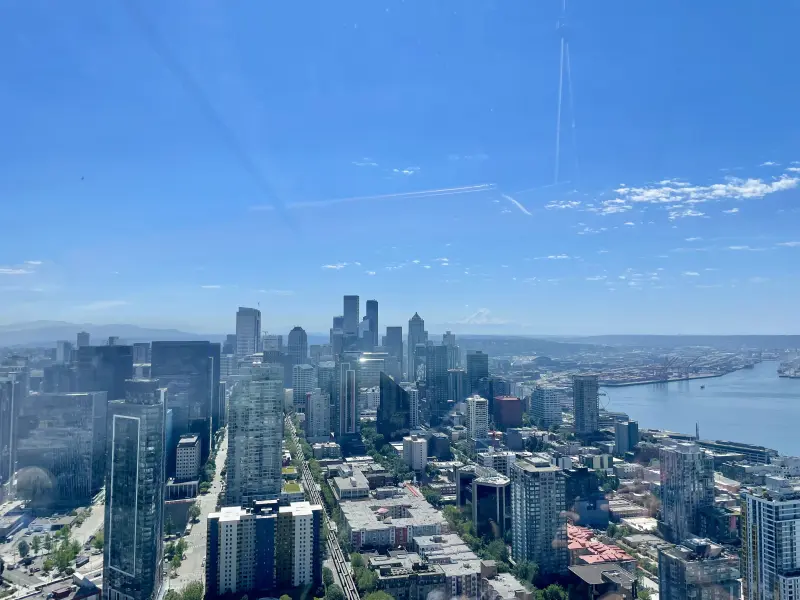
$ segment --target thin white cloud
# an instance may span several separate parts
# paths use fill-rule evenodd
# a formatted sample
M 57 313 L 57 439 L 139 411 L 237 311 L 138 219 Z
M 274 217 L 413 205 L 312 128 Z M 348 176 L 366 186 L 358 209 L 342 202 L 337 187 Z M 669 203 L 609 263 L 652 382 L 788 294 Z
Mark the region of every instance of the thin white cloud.
M 800 173 L 800 168 L 796 167 L 788 167 L 786 170 L 786 171 L 794 173 Z
M 594 276 L 586 277 L 587 282 L 588 281 L 602 281 L 607 279 L 607 275 L 598 275 Z
M 25 261 L 26 266 L 27 265 L 36 266 L 42 265 L 42 261 L 38 260 L 29 260 Z
M 271 289 L 266 290 L 262 289 L 257 292 L 261 293 L 274 296 L 292 296 L 295 292 L 291 290 Z
M 669 219 L 674 220 L 678 218 L 695 217 L 701 217 L 705 216 L 705 213 L 692 209 L 688 208 L 686 209 L 673 209 L 669 210 Z
M 376 275 L 376 272 L 374 271 L 366 271 L 366 274 L 370 276 L 372 276 Z
M 26 275 L 34 273 L 32 270 L 23 268 L 5 267 L 0 267 L 0 275 Z
M 632 222 L 628 221 L 628 222 L 623 223 L 623 225 L 628 226 L 634 226 L 636 225 Z
M 287 204 L 287 209 L 293 209 L 324 207 L 346 203 L 367 201 L 391 200 L 412 199 L 454 195 L 488 191 L 495 188 L 495 184 L 481 184 L 477 185 L 448 188 L 444 188 L 387 194 L 339 198 L 316 201 L 304 201 Z M 269 211 L 274 210 L 274 205 L 256 205 L 249 208 L 253 211 Z
M 736 207 L 726 210 L 721 211 L 726 214 L 735 214 L 741 211 L 740 210 L 740 209 Z
M 359 167 L 376 167 L 379 165 L 373 161 L 369 158 L 363 158 L 359 161 L 353 161 L 352 164 Z
M 777 246 L 788 247 L 800 247 L 800 241 L 790 241 L 788 242 L 783 242 L 776 244 Z
M 581 201 L 565 201 L 552 201 L 545 205 L 545 209 L 551 210 L 556 209 L 556 210 L 567 209 L 574 209 L 580 207 L 582 203 Z
M 763 167 L 780 166 L 780 163 L 772 161 L 765 161 L 758 166 Z
M 560 254 L 556 255 L 550 255 L 546 257 L 549 260 L 563 260 L 570 259 L 570 256 L 566 254 Z
M 602 249 L 597 251 L 598 254 L 605 254 L 609 253 L 609 251 L 605 249 Z
M 528 216 L 533 216 L 531 212 L 517 200 L 506 194 L 501 194 L 502 197 L 509 201 L 517 207 L 523 213 Z
M 690 238 L 685 238 L 685 241 L 690 242 L 700 241 L 704 238 L 700 237 L 688 237 Z
M 213 284 L 209 285 L 201 285 L 200 287 L 203 289 L 220 289 L 221 287 L 221 285 Z
M 400 174 L 408 176 L 418 172 L 420 168 L 417 166 L 413 166 L 411 167 L 407 167 L 403 169 L 399 169 L 395 168 L 393 170 L 394 173 Z
M 322 265 L 322 267 L 320 268 L 331 270 L 340 270 L 346 267 L 349 264 L 346 262 L 339 262 L 341 263 L 337 263 Z
M 411 261 L 414 264 L 419 264 L 421 260 L 415 259 Z
M 449 262 L 449 258 L 445 257 L 441 257 L 439 258 L 435 258 L 434 261 L 445 263 Z
M 431 269 L 431 266 L 429 265 L 423 265 L 423 268 L 426 269 Z
M 122 306 L 129 304 L 124 300 L 103 300 L 101 301 L 96 301 L 76 307 L 80 310 L 89 311 L 100 311 Z
M 682 273 L 684 274 L 682 275 L 689 277 L 698 277 L 699 275 L 699 273 L 698 272 L 690 271 L 686 271 Z
M 699 289 L 709 289 L 720 288 L 723 286 L 720 284 L 699 284 L 695 286 L 695 287 Z
M 750 277 L 748 281 L 755 284 L 764 283 L 769 281 L 769 278 L 765 277 L 757 276 L 753 277 Z
M 761 248 L 752 247 L 748 245 L 732 245 L 727 247 L 728 250 L 737 251 L 762 251 L 765 249 Z

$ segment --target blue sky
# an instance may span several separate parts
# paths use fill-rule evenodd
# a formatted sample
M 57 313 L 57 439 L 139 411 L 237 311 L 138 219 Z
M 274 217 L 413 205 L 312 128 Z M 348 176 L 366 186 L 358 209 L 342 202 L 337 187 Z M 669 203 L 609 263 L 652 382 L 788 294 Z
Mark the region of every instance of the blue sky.
M 0 319 L 6 323 L 38 319 L 176 327 L 199 332 L 231 331 L 237 305 L 261 305 L 265 329 L 284 333 L 296 323 L 311 331 L 326 331 L 346 292 L 381 301 L 381 324 L 403 324 L 417 310 L 433 330 L 557 334 L 628 333 L 797 333 L 800 243 L 800 80 L 795 76 L 800 10 L 797 4 L 736 2 L 669 3 L 575 0 L 569 5 L 569 42 L 574 111 L 564 91 L 559 183 L 554 185 L 559 50 L 558 1 L 430 2 L 426 0 L 321 2 L 48 2 L 16 0 L 0 6 L 0 193 L 5 228 L 0 239 Z

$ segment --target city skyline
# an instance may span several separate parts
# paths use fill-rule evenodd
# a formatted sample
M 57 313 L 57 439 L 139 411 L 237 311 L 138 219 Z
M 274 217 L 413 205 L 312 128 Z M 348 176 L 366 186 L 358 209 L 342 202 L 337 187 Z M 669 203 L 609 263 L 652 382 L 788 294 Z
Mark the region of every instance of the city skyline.
M 11 93 L 0 101 L 8 120 L 0 163 L 0 193 L 15 206 L 0 244 L 0 310 L 6 323 L 48 318 L 78 322 L 125 322 L 200 332 L 227 331 L 230 306 L 262 304 L 267 329 L 325 331 L 330 310 L 345 292 L 382 300 L 381 323 L 404 323 L 412 309 L 424 315 L 431 331 L 462 326 L 476 333 L 592 334 L 597 333 L 776 333 L 800 327 L 790 299 L 800 291 L 800 282 L 787 267 L 798 259 L 800 165 L 795 146 L 800 120 L 794 107 L 799 84 L 785 76 L 800 43 L 791 30 L 797 8 L 781 5 L 767 11 L 719 11 L 713 2 L 702 7 L 570 5 L 570 53 L 576 105 L 562 117 L 559 184 L 554 185 L 559 3 L 505 3 L 493 8 L 464 7 L 452 14 L 416 1 L 399 7 L 358 2 L 348 7 L 320 7 L 307 18 L 308 39 L 287 34 L 280 24 L 301 18 L 294 5 L 205 6 L 189 19 L 179 5 L 141 13 L 174 59 L 165 63 L 124 8 L 55 7 L 46 15 L 27 2 L 15 5 L 0 28 L 7 54 L 16 58 L 3 80 Z M 266 269 L 254 269 L 233 239 L 265 240 L 282 255 Z M 419 41 L 421 55 L 397 52 L 410 29 Z M 684 41 L 680 53 L 666 52 L 677 33 Z M 730 94 L 729 80 L 750 93 Z M 394 228 L 403 235 L 364 235 Z M 745 56 L 738 39 L 752 39 Z M 418 289 L 437 290 L 421 299 Z M 768 296 L 773 310 L 760 310 Z

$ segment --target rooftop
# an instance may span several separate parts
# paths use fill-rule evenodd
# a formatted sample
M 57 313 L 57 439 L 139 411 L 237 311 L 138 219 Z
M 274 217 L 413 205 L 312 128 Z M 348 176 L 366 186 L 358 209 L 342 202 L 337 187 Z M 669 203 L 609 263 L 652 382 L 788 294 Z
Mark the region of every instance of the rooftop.
M 199 437 L 195 435 L 190 436 L 185 436 L 181 437 L 178 443 L 178 447 L 188 447 L 196 445 L 199 441 Z
M 394 527 L 425 525 L 439 525 L 443 528 L 447 526 L 447 522 L 439 511 L 435 509 L 421 496 L 417 496 L 406 489 L 398 489 L 396 494 L 389 498 L 357 500 L 342 502 L 339 506 L 349 527 L 354 530 L 379 530 Z M 400 516 L 387 516 L 392 514 Z
M 617 563 L 607 563 L 600 565 L 578 565 L 570 566 L 569 570 L 586 583 L 590 585 L 601 585 L 609 581 L 625 587 L 630 587 L 635 579 Z

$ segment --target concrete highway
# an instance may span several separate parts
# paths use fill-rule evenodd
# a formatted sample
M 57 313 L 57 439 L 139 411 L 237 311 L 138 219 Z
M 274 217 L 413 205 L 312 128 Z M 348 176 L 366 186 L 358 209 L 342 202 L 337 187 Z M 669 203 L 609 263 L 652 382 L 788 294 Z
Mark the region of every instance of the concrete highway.
M 301 478 L 310 498 L 312 504 L 320 504 L 323 508 L 325 521 L 328 526 L 327 546 L 329 555 L 333 562 L 336 574 L 341 583 L 344 594 L 346 600 L 359 600 L 360 597 L 352 576 L 349 563 L 345 558 L 337 538 L 330 526 L 330 522 L 325 505 L 313 479 L 310 470 L 301 450 L 297 433 L 291 418 L 286 416 L 286 425 L 295 443 L 294 453 L 296 459 L 300 460 L 302 464 Z

